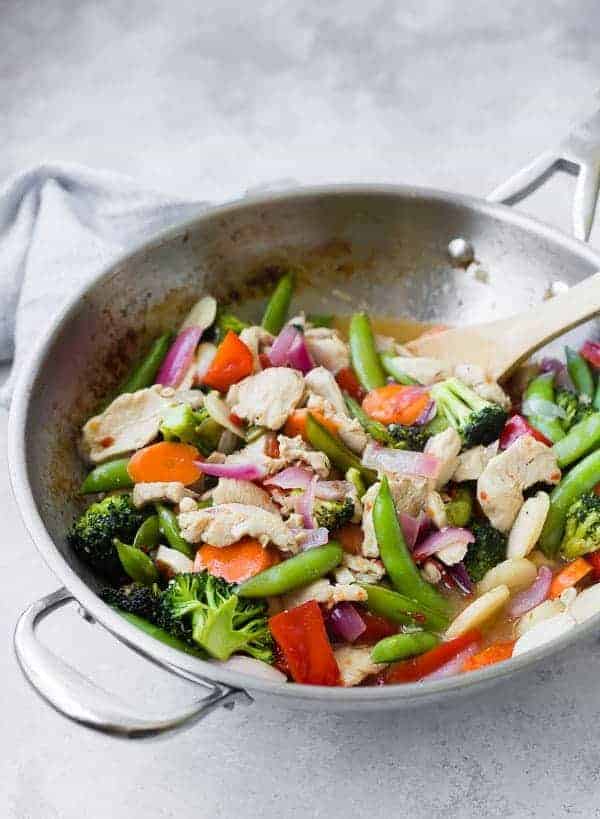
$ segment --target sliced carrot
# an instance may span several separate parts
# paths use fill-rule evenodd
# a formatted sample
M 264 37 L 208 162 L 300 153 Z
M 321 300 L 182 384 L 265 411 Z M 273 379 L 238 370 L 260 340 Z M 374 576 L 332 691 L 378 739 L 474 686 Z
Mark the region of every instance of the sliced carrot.
M 215 356 L 201 381 L 206 385 L 221 392 L 225 392 L 230 386 L 238 382 L 253 372 L 253 359 L 252 352 L 244 342 L 240 340 L 236 333 L 229 331 L 220 345 Z
M 306 440 L 306 420 L 309 409 L 300 409 L 292 412 L 288 418 L 284 427 L 284 434 L 289 437 L 294 437 L 299 435 Z M 338 429 L 336 424 L 332 420 L 327 418 L 321 413 L 311 409 L 311 414 L 319 423 L 327 428 L 332 434 L 337 434 Z
M 143 448 L 136 452 L 128 462 L 127 471 L 134 482 L 166 482 L 177 481 L 186 485 L 194 483 L 201 476 L 201 472 L 194 462 L 200 458 L 198 450 L 194 447 L 187 444 L 167 441 L 163 441 Z
M 362 408 L 370 417 L 384 424 L 398 423 L 405 425 L 409 425 L 415 422 L 426 408 L 429 401 L 429 394 L 422 387 L 406 386 L 395 384 L 389 384 L 370 391 L 363 400 Z
M 349 554 L 358 555 L 361 553 L 361 548 L 363 540 L 363 532 L 362 527 L 358 524 L 349 523 L 336 530 L 335 534 L 335 538 L 341 545 L 344 551 Z
M 512 640 L 513 641 L 499 642 L 491 645 L 472 656 L 466 659 L 462 667 L 462 671 L 472 671 L 509 659 L 512 655 L 514 645 L 516 641 Z
M 274 549 L 263 547 L 259 541 L 251 538 L 245 538 L 229 546 L 217 547 L 206 544 L 201 547 L 196 554 L 193 571 L 207 570 L 210 574 L 223 578 L 231 583 L 240 583 L 281 561 L 278 554 Z
M 552 581 L 549 592 L 549 598 L 552 599 L 558 598 L 564 590 L 575 585 L 594 569 L 593 567 L 585 558 L 581 557 L 570 563 L 555 575 Z

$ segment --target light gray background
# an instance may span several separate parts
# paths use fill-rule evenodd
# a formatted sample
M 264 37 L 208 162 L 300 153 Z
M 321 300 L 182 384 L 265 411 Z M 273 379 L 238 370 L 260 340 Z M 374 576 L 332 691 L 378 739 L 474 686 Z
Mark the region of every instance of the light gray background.
M 405 181 L 484 194 L 543 148 L 560 138 L 575 116 L 593 106 L 592 94 L 600 83 L 600 8 L 596 0 L 507 0 L 501 3 L 440 0 L 289 2 L 105 0 L 101 2 L 12 2 L 0 2 L 0 177 L 45 159 L 66 159 L 123 171 L 157 188 L 196 198 L 222 200 L 274 179 L 307 182 L 342 180 Z M 188 733 L 158 743 L 128 744 L 96 736 L 62 720 L 33 695 L 16 668 L 7 637 L 18 614 L 30 600 L 57 587 L 21 525 L 5 476 L 0 479 L 2 521 L 0 614 L 6 649 L 0 665 L 3 715 L 0 737 L 1 815 L 16 819 L 130 819 L 134 817 L 361 817 L 365 816 L 456 817 L 597 816 L 600 790 L 600 648 L 594 640 L 571 650 L 525 677 L 461 703 L 404 714 L 355 718 L 312 716 L 254 707 L 217 713 Z M 104 684 L 149 707 L 193 697 L 193 687 L 163 675 L 70 612 L 63 612 L 44 628 L 45 639 Z M 556 179 L 527 203 L 528 211 L 567 228 L 572 180 Z M 6 415 L 2 413 L 0 432 L 5 460 Z

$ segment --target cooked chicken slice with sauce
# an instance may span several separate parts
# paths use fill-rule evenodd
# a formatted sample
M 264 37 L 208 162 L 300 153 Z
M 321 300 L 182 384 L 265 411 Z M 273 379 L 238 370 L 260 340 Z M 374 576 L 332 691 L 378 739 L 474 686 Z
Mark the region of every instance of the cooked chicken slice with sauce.
M 301 402 L 304 392 L 304 379 L 298 371 L 283 367 L 271 367 L 255 375 L 249 376 L 230 388 L 227 397 L 227 403 L 235 415 L 253 424 L 277 431 L 283 426 L 289 415 Z
M 220 505 L 179 514 L 178 520 L 182 536 L 190 543 L 204 542 L 217 547 L 229 546 L 244 537 L 251 537 L 257 539 L 265 546 L 272 543 L 284 551 L 297 552 L 299 547 L 296 537 L 283 520 L 280 515 L 255 506 L 238 503 L 225 503 Z

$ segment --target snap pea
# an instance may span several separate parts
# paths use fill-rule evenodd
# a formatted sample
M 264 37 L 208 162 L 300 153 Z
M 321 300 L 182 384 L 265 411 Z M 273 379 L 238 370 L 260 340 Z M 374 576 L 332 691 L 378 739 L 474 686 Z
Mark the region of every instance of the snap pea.
M 139 616 L 119 609 L 114 606 L 114 610 L 125 619 L 149 635 L 169 646 L 195 656 L 205 657 L 207 655 L 199 649 L 190 645 L 168 633 L 168 632 L 145 619 Z
M 452 499 L 445 504 L 445 507 L 448 525 L 456 527 L 465 527 L 472 517 L 473 501 L 473 497 L 471 491 L 465 487 L 459 487 Z
M 364 466 L 356 455 L 339 439 L 317 421 L 309 411 L 306 420 L 306 433 L 308 441 L 314 448 L 325 453 L 334 466 L 344 473 L 351 468 L 355 468 L 360 474 L 365 482 L 370 485 L 377 479 L 376 472 Z
M 553 450 L 556 456 L 559 467 L 563 468 L 578 460 L 600 444 L 600 412 L 588 416 L 573 426 L 565 436 L 553 445 Z
M 135 535 L 133 543 L 134 547 L 139 548 L 144 546 L 149 548 L 158 546 L 160 541 L 160 533 L 158 515 L 151 515 L 142 522 Z
M 418 625 L 438 631 L 444 630 L 449 622 L 447 617 L 404 595 L 382 586 L 361 583 L 362 588 L 367 592 L 368 598 L 366 604 L 369 611 L 395 623 L 406 625 Z
M 600 450 L 595 450 L 571 469 L 554 489 L 550 496 L 550 507 L 540 538 L 539 546 L 546 556 L 554 557 L 558 551 L 564 531 L 566 513 L 573 502 L 584 493 L 591 490 L 600 480 Z
M 129 458 L 124 458 L 111 461 L 101 464 L 93 469 L 86 477 L 80 489 L 80 493 L 87 494 L 101 492 L 108 492 L 113 490 L 133 487 L 134 483 L 127 470 Z
M 435 647 L 439 642 L 439 638 L 429 632 L 422 632 L 402 633 L 390 636 L 379 641 L 373 648 L 371 652 L 371 660 L 378 663 L 393 662 L 421 654 Z
M 289 272 L 280 278 L 274 291 L 268 303 L 263 316 L 262 323 L 263 328 L 272 334 L 277 335 L 281 330 L 286 320 L 294 289 L 294 278 L 293 273 Z
M 365 313 L 357 313 L 352 316 L 349 327 L 349 342 L 352 365 L 363 388 L 369 391 L 386 385 L 386 378 L 378 354 L 369 318 Z
M 243 582 L 238 588 L 237 592 L 240 597 L 266 597 L 280 595 L 302 587 L 322 577 L 341 563 L 343 553 L 340 545 L 334 541 L 330 541 L 327 545 L 312 548 L 265 570 Z
M 149 586 L 161 579 L 159 573 L 151 558 L 140 549 L 122 542 L 116 537 L 113 542 L 118 553 L 121 564 L 127 575 L 134 581 Z
M 126 393 L 130 393 L 148 387 L 154 383 L 155 378 L 169 348 L 172 336 L 172 333 L 165 333 L 154 341 L 148 353 L 143 359 L 134 369 L 119 389 L 119 394 Z
M 422 603 L 440 613 L 447 613 L 448 603 L 434 587 L 424 580 L 413 560 L 404 538 L 397 516 L 387 477 L 383 477 L 372 511 L 374 529 L 382 561 L 395 589 L 418 603 Z
M 372 419 L 364 412 L 358 402 L 346 394 L 345 399 L 345 403 L 349 412 L 361 425 L 365 431 L 375 440 L 382 444 L 389 445 L 391 437 L 386 426 L 380 422 Z
M 399 358 L 389 353 L 383 353 L 380 357 L 384 370 L 398 383 L 402 385 L 419 385 L 418 381 L 403 371 L 398 365 L 397 360 Z
M 579 393 L 587 396 L 593 400 L 595 391 L 593 374 L 588 363 L 581 355 L 571 348 L 567 346 L 565 352 L 568 372 L 575 388 Z
M 169 508 L 162 504 L 158 503 L 155 506 L 158 518 L 159 527 L 160 531 L 164 536 L 171 547 L 179 551 L 192 560 L 194 557 L 194 551 L 189 543 L 182 537 L 176 515 Z
M 600 377 L 597 382 L 597 384 L 594 397 L 593 402 L 592 402 L 595 409 L 600 410 Z
M 315 327 L 323 327 L 332 328 L 335 318 L 334 314 L 319 314 L 309 313 L 306 318 L 309 323 Z
M 525 401 L 531 399 L 540 399 L 551 403 L 555 403 L 554 382 L 554 373 L 545 373 L 536 377 L 528 384 L 523 397 Z M 554 443 L 561 439 L 565 434 L 563 426 L 560 419 L 542 415 L 527 415 L 527 418 L 534 427 L 538 430 L 547 438 Z

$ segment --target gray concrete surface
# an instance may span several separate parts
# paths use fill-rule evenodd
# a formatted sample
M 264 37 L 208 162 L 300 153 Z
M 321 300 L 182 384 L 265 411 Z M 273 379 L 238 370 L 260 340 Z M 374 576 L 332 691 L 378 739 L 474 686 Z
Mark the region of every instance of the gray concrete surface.
M 0 177 L 45 159 L 62 159 L 122 170 L 153 186 L 191 196 L 222 200 L 274 179 L 406 181 L 484 194 L 545 146 L 559 138 L 575 116 L 589 106 L 600 77 L 600 8 L 595 0 L 554 0 L 498 3 L 439 0 L 363 2 L 190 1 L 20 2 L 0 2 Z M 533 673 L 471 700 L 404 714 L 350 718 L 303 715 L 256 707 L 217 713 L 190 732 L 162 742 L 129 744 L 96 736 L 59 718 L 30 692 L 15 665 L 7 640 L 17 615 L 28 602 L 58 585 L 27 539 L 5 477 L 0 478 L 2 522 L 0 619 L 7 649 L 0 664 L 4 707 L 0 741 L 1 815 L 16 819 L 122 819 L 134 817 L 353 817 L 393 815 L 420 817 L 588 817 L 600 815 L 599 646 L 593 641 L 569 651 Z M 105 685 L 148 707 L 194 697 L 193 686 L 165 676 L 68 611 L 44 626 L 44 639 Z M 572 180 L 557 179 L 525 205 L 528 210 L 555 224 L 568 225 Z M 0 435 L 6 437 L 6 417 L 2 414 Z

